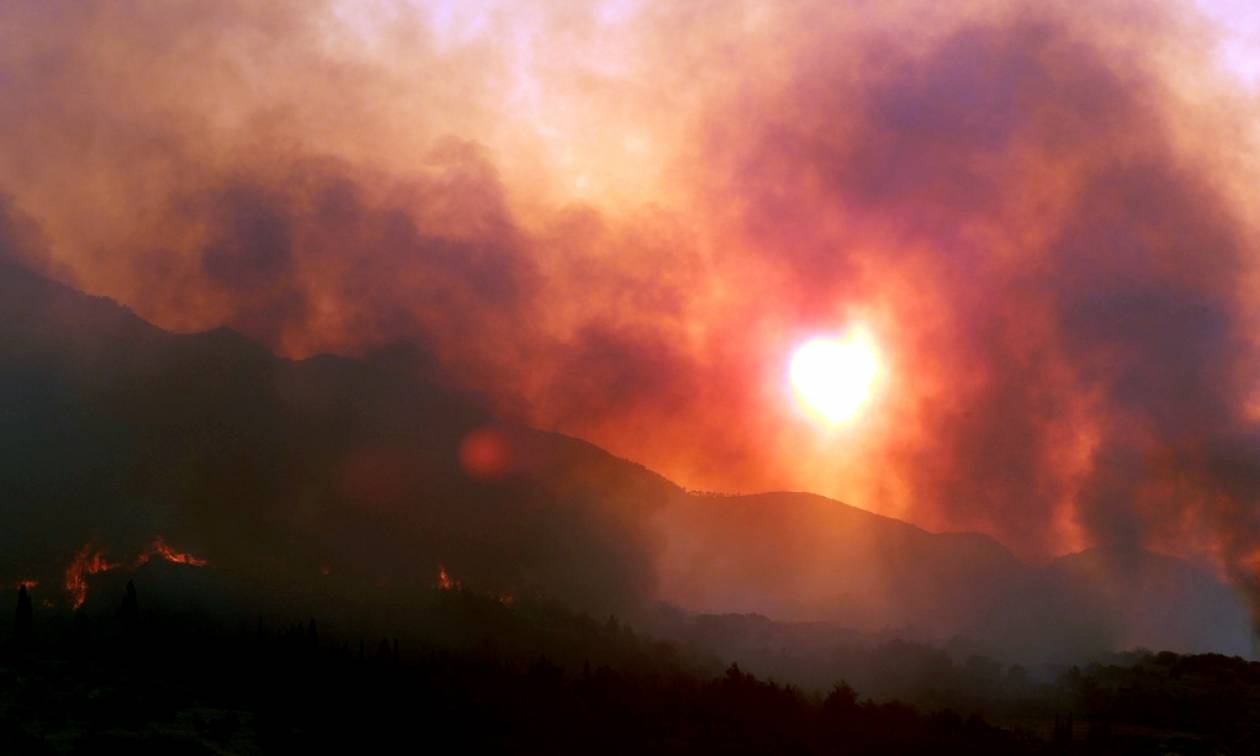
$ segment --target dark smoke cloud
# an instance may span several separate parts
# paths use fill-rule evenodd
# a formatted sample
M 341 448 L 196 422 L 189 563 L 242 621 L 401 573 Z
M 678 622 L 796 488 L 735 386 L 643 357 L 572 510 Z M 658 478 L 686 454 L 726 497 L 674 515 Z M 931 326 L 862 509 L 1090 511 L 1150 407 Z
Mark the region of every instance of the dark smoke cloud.
M 950 390 L 915 409 L 919 427 L 892 445 L 890 461 L 911 486 L 912 509 L 942 525 L 979 527 L 1027 549 L 1053 548 L 1056 512 L 1069 500 L 1090 542 L 1132 542 L 1213 521 L 1196 515 L 1195 497 L 1174 502 L 1156 481 L 1219 466 L 1206 457 L 1252 427 L 1241 415 L 1247 385 L 1238 381 L 1248 357 L 1240 284 L 1253 262 L 1243 251 L 1251 241 L 1228 197 L 1214 182 L 1209 163 L 1183 151 L 1170 124 L 1175 96 L 1164 90 L 1157 70 L 1054 11 L 1034 11 L 1016 18 L 967 23 L 928 46 L 897 45 L 879 33 L 842 52 L 822 39 L 802 59 L 794 84 L 757 103 L 754 126 L 717 150 L 739 156 L 730 174 L 731 190 L 744 192 L 747 228 L 796 279 L 806 298 L 859 297 L 887 286 L 883 277 L 906 275 L 937 310 L 938 323 L 902 325 L 914 340 L 910 359 L 948 384 Z M 1090 461 L 1073 477 L 1058 455 L 1087 436 Z M 1201 481 L 1201 494 L 1235 486 L 1230 477 Z M 1231 493 L 1254 502 L 1257 491 Z
M 1253 108 L 1230 92 L 1202 49 L 1208 32 L 1185 6 L 1117 1 L 1080 6 L 1034 3 L 844 5 L 809 3 L 648 9 L 608 27 L 592 8 L 508 5 L 488 17 L 483 37 L 441 32 L 420 13 L 400 12 L 382 35 L 359 39 L 362 15 L 304 4 L 90 8 L 20 2 L 9 5 L 0 77 L 15 95 L 1 99 L 0 185 L 48 234 L 46 271 L 91 291 L 111 293 L 157 323 L 184 331 L 228 324 L 289 355 L 374 353 L 400 342 L 424 347 L 449 381 L 484 394 L 499 412 L 595 440 L 700 488 L 813 488 L 934 527 L 984 530 L 1029 555 L 1095 544 L 1139 544 L 1216 558 L 1242 585 L 1254 584 L 1260 553 L 1252 398 L 1256 357 L 1249 300 L 1257 237 L 1237 194 L 1255 139 L 1243 128 Z M 794 414 L 781 387 L 784 358 L 802 337 L 866 319 L 889 357 L 890 384 L 862 425 L 827 436 Z M 590 180 L 601 189 L 585 195 L 556 189 Z M 539 30 L 537 46 L 522 41 L 519 28 Z
M 242 175 L 197 191 L 180 202 L 179 211 L 205 223 L 204 238 L 186 254 L 184 269 L 174 275 L 188 290 L 171 292 L 173 310 L 190 297 L 208 296 L 227 325 L 298 354 L 320 349 L 353 352 L 427 334 L 475 361 L 480 335 L 502 333 L 504 322 L 528 323 L 531 307 L 533 267 L 521 250 L 492 170 L 471 149 L 455 144 L 451 153 L 436 156 L 433 172 L 401 183 L 389 178 L 356 175 L 352 168 L 327 159 L 300 162 L 271 182 Z M 141 276 L 163 250 L 129 260 Z M 376 197 L 364 187 L 376 183 Z

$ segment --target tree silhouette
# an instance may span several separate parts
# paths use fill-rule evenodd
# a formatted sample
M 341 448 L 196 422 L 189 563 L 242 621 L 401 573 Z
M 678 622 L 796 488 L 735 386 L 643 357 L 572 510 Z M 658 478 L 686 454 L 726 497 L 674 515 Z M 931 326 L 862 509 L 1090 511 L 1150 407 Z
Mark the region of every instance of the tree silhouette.
M 126 628 L 134 627 L 138 620 L 139 614 L 138 599 L 136 589 L 133 581 L 129 580 L 126 586 L 126 591 L 123 597 L 120 609 L 120 616 Z
M 825 698 L 822 706 L 824 714 L 829 717 L 838 719 L 851 717 L 858 708 L 858 693 L 843 680 L 834 685 L 832 690 Z
M 30 642 L 33 630 L 33 607 L 26 584 L 19 586 L 17 607 L 15 618 L 15 638 L 19 646 L 27 646 Z

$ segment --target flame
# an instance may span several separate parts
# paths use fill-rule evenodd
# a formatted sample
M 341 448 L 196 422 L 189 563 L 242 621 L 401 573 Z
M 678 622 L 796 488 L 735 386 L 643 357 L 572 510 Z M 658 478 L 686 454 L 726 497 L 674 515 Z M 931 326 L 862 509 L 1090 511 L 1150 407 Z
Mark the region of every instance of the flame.
M 198 567 L 203 567 L 208 565 L 208 560 L 196 557 L 186 552 L 176 551 L 166 544 L 164 540 L 161 536 L 157 536 L 154 540 L 150 548 L 150 554 L 154 553 L 163 557 L 166 561 L 174 563 Z
M 87 599 L 87 576 L 113 569 L 119 565 L 109 562 L 105 557 L 103 551 L 88 543 L 79 550 L 65 572 L 65 588 L 71 596 L 71 604 L 74 609 L 80 608 Z
M 108 561 L 102 550 L 88 543 L 81 548 L 67 568 L 65 575 L 65 588 L 70 595 L 72 608 L 79 609 L 87 599 L 87 576 L 121 567 L 121 563 Z M 133 569 L 148 563 L 153 556 L 157 555 L 169 562 L 197 567 L 203 567 L 209 564 L 208 560 L 196 557 L 188 553 L 175 550 L 166 543 L 161 535 L 155 537 L 149 547 L 138 555 L 131 563 Z M 35 585 L 35 581 L 26 581 L 29 587 Z
M 19 580 L 17 584 L 20 587 L 25 587 L 29 591 L 33 589 L 39 585 L 39 581 L 35 580 L 26 579 L 22 580 Z
M 446 569 L 443 565 L 439 565 L 438 580 L 437 586 L 440 590 L 447 591 L 460 588 L 461 584 L 459 580 L 455 580 L 450 577 Z
M 437 580 L 437 588 L 442 591 L 463 590 L 463 585 L 460 580 L 452 578 L 444 565 L 439 564 Z M 506 606 L 512 605 L 517 600 L 512 593 L 506 592 L 500 593 L 486 593 L 482 595 L 493 599 Z

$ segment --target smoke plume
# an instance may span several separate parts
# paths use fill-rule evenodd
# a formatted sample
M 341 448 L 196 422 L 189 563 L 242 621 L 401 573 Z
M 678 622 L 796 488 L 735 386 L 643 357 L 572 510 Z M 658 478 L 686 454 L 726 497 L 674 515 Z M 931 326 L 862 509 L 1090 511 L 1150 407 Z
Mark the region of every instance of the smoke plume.
M 697 489 L 810 489 L 935 528 L 983 530 L 1026 555 L 1058 554 L 1091 544 L 1134 545 L 1212 559 L 1249 593 L 1260 591 L 1260 422 L 1256 402 L 1256 220 L 1247 189 L 1256 180 L 1256 99 L 1210 55 L 1217 30 L 1188 4 L 1111 0 L 1099 3 L 688 3 L 666 8 L 637 3 L 226 3 L 109 4 L 15 1 L 0 9 L 0 189 L 23 224 L 22 264 L 85 290 L 112 296 L 159 325 L 184 332 L 228 325 L 289 356 L 372 354 L 401 343 L 427 354 L 439 379 L 484 396 L 500 415 L 590 439 Z M 784 382 L 788 354 L 804 337 L 862 324 L 880 345 L 889 377 L 858 422 L 820 430 L 795 410 Z

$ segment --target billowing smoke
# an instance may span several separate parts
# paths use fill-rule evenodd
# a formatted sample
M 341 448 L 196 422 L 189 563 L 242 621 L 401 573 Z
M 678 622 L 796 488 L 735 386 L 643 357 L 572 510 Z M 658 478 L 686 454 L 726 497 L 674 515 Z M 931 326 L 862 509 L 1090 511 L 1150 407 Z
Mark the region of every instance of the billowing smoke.
M 110 294 L 161 326 L 186 331 L 228 324 L 288 355 L 371 354 L 401 342 L 431 356 L 430 376 L 484 395 L 499 414 L 588 438 L 698 489 L 812 489 L 935 528 L 984 530 L 1026 555 L 1053 554 L 1092 544 L 1144 546 L 1213 559 L 1252 592 L 1260 565 L 1260 485 L 1253 343 L 1256 230 L 1244 190 L 1256 176 L 1255 102 L 1209 55 L 1214 32 L 1187 4 L 1134 2 L 936 4 L 728 3 L 660 9 L 638 4 L 385 4 L 370 12 L 350 2 L 89 7 L 19 0 L 0 11 L 0 188 L 33 223 L 47 254 L 24 263 L 88 291 Z M 870 330 L 888 362 L 888 382 L 853 426 L 823 432 L 795 413 L 783 385 L 785 359 L 800 338 L 857 324 Z
M 1249 299 L 1255 242 L 1219 162 L 1245 154 L 1254 139 L 1218 100 L 1191 111 L 1188 95 L 1167 82 L 1168 71 L 1149 61 L 1165 54 L 1197 74 L 1203 61 L 1170 48 L 1179 26 L 1163 13 L 1142 17 L 1141 32 L 1111 37 L 1134 7 L 1119 6 L 1088 20 L 1035 9 L 966 21 L 920 45 L 892 40 L 897 27 L 864 32 L 842 47 L 824 32 L 806 44 L 790 85 L 747 103 L 737 131 L 723 131 L 717 153 L 728 157 L 727 190 L 740 198 L 746 239 L 781 261 L 805 317 L 842 299 L 882 302 L 903 358 L 902 396 L 891 399 L 902 419 L 885 435 L 881 475 L 902 481 L 914 515 L 942 526 L 981 528 L 1026 551 L 1053 550 L 1071 529 L 1088 543 L 1164 546 L 1218 532 L 1213 548 L 1235 566 L 1247 558 L 1256 529 L 1254 474 L 1256 423 L 1247 410 L 1255 382 Z M 1210 133 L 1225 141 L 1207 148 Z

